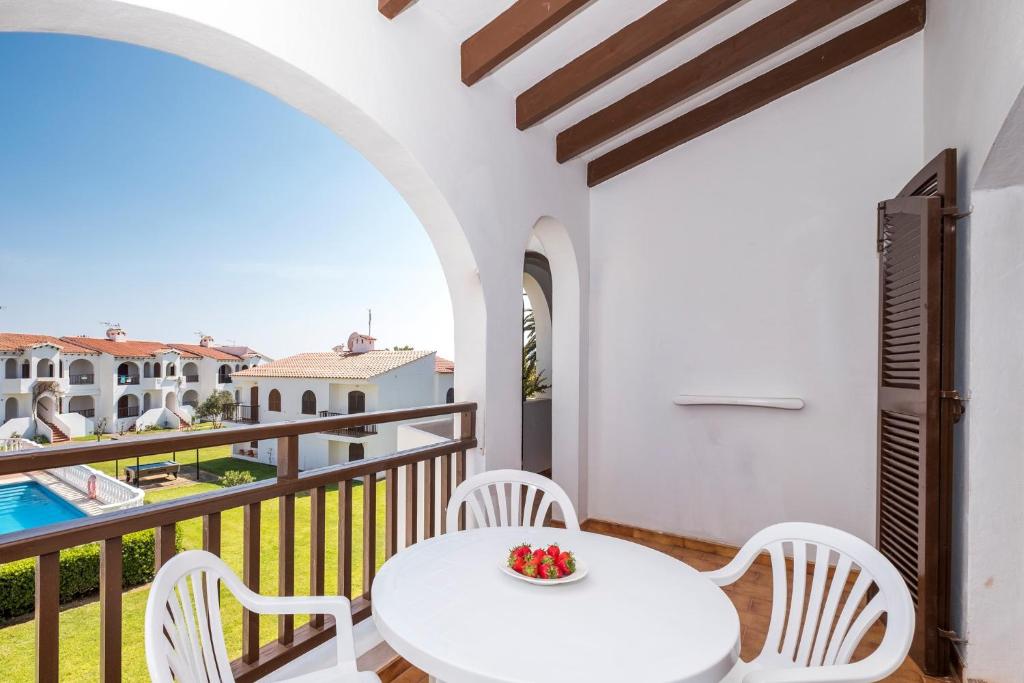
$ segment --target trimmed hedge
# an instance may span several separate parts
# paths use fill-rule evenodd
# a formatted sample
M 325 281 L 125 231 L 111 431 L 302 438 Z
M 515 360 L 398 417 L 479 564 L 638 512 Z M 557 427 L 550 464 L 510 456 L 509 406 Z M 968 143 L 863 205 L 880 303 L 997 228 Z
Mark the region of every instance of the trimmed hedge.
M 95 593 L 99 590 L 99 545 L 94 543 L 64 550 L 60 554 L 60 602 L 65 603 Z M 34 608 L 35 584 L 35 559 L 25 559 L 0 565 L 0 620 L 7 619 L 32 612 Z M 154 575 L 154 532 L 150 530 L 124 536 L 122 544 L 123 560 L 122 587 L 127 588 L 150 582 Z M 175 537 L 178 550 L 182 548 L 180 526 Z

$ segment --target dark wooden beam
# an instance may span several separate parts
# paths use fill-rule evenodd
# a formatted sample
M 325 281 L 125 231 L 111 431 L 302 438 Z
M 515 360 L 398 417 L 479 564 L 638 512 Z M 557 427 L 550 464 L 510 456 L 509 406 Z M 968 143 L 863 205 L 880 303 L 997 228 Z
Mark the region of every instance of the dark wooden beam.
M 461 47 L 462 81 L 467 85 L 473 85 L 504 62 L 512 57 L 577 11 L 593 0 L 517 0 L 514 4 L 464 42 Z
M 379 12 L 389 19 L 393 19 L 417 0 L 378 0 L 378 6 Z
M 564 163 L 676 104 L 704 90 L 823 28 L 853 11 L 867 4 L 872 0 L 798 0 L 763 19 L 614 103 L 598 111 L 560 133 L 556 140 L 558 162 Z
M 520 95 L 516 101 L 517 126 L 521 131 L 535 124 L 638 63 L 737 4 L 741 0 L 668 0 L 552 73 Z
M 922 29 L 925 22 L 925 0 L 911 0 L 817 47 L 707 103 L 599 157 L 588 164 L 588 185 L 592 187 L 682 144 L 702 135 L 898 42 Z

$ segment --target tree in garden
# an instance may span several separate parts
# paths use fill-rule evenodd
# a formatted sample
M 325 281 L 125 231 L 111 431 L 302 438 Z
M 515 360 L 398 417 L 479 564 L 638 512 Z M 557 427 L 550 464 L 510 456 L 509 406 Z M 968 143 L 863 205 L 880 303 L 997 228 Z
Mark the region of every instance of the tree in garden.
M 535 318 L 532 310 L 524 309 L 523 322 L 523 332 L 524 338 L 522 364 L 523 362 L 522 377 L 522 392 L 524 401 L 549 390 L 552 386 L 545 381 L 544 372 L 537 367 L 537 343 Z

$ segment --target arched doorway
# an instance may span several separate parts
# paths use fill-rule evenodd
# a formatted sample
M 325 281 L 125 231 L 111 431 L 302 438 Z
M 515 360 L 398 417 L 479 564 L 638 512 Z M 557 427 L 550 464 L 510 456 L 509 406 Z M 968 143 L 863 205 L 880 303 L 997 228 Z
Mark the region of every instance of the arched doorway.
M 13 358 L 8 358 L 5 362 L 5 368 L 4 377 L 7 379 L 18 379 L 18 370 L 17 361 Z
M 143 397 L 143 412 L 146 412 L 150 410 L 152 406 L 152 399 L 151 394 L 147 392 Z
M 523 359 L 522 466 L 525 470 L 550 476 L 552 467 L 551 460 L 552 436 L 551 395 L 554 388 L 551 365 L 551 343 L 552 279 L 548 259 L 541 253 L 532 250 L 527 252 L 524 261 L 523 286 Z
M 166 394 L 164 402 L 165 408 L 173 412 L 177 410 L 178 406 L 178 398 L 176 393 L 172 392 Z
M 198 402 L 199 398 L 197 391 L 189 389 L 185 391 L 182 397 L 182 404 L 190 407 L 194 409 L 198 406 Z
M 366 397 L 364 392 L 360 391 L 350 391 L 347 396 L 347 413 L 350 414 L 363 413 L 366 409 Z
M 36 406 L 36 412 L 37 416 L 47 423 L 52 422 L 56 414 L 56 404 L 54 398 L 50 395 L 43 395 L 38 400 Z
M 12 420 L 18 417 L 18 403 L 17 399 L 13 397 L 6 398 L 4 409 L 4 422 Z
M 139 416 L 139 398 L 133 394 L 126 394 L 119 398 L 117 404 L 117 417 L 120 419 L 134 418 Z

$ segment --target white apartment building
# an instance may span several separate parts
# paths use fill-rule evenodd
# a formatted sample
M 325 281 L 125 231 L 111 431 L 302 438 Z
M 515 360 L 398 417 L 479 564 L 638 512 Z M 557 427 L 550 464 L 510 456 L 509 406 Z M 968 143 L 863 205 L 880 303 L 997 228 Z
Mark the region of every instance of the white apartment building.
M 240 395 L 248 398 L 249 402 L 238 421 L 268 423 L 430 405 L 454 401 L 454 362 L 436 356 L 434 351 L 392 351 L 375 349 L 375 338 L 354 332 L 345 346 L 339 346 L 328 352 L 303 353 L 233 373 L 233 378 Z M 299 465 L 301 469 L 311 469 L 391 453 L 396 450 L 399 423 L 302 435 L 299 446 Z M 268 464 L 276 464 L 276 440 L 264 441 L 235 445 L 235 456 L 254 458 Z
M 0 333 L 0 439 L 16 434 L 28 438 L 42 436 L 54 442 L 94 433 L 98 425 L 106 433 L 157 426 L 172 427 L 191 421 L 194 407 L 214 390 L 232 390 L 231 374 L 271 360 L 247 347 L 217 347 L 212 337 L 203 337 L 199 344 L 171 344 L 154 341 L 129 340 L 121 327 L 108 328 L 105 338 L 64 337 L 30 334 Z

